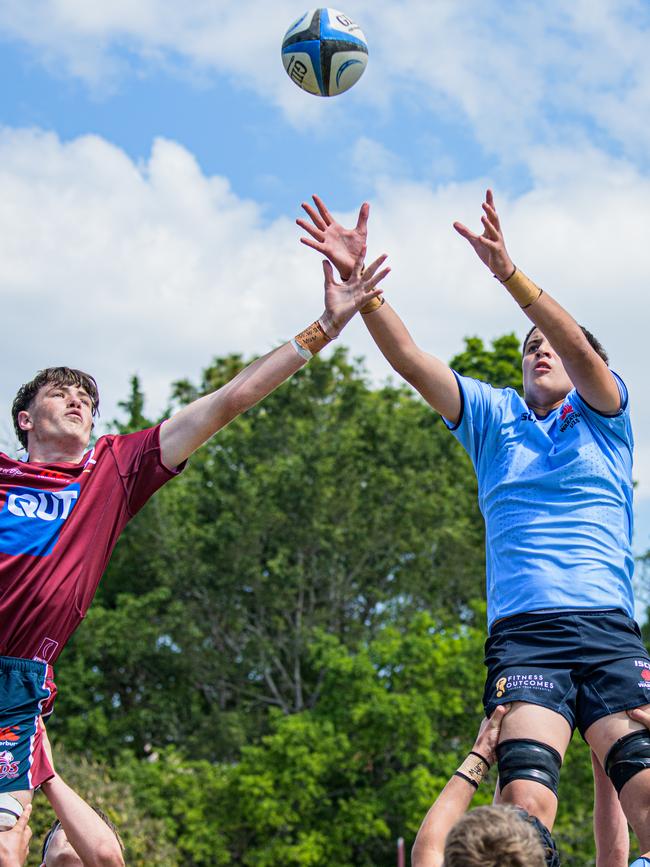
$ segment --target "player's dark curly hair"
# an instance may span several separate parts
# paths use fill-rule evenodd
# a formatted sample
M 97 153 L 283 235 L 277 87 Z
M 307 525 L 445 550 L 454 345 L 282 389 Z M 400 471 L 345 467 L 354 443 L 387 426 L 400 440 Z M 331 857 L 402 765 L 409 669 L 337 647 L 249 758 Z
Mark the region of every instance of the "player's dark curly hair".
M 590 345 L 605 362 L 607 364 L 609 364 L 609 358 L 608 354 L 598 339 L 587 329 L 583 326 L 579 326 Z M 527 343 L 532 333 L 538 326 L 533 325 L 524 338 L 521 351 L 524 356 Z
M 12 416 L 15 432 L 23 448 L 27 448 L 27 432 L 22 430 L 18 423 L 18 414 L 22 411 L 27 410 L 38 392 L 45 385 L 62 386 L 75 386 L 86 391 L 91 400 L 93 417 L 97 415 L 99 410 L 99 393 L 96 381 L 92 376 L 80 370 L 67 367 L 50 367 L 38 372 L 32 380 L 22 385 L 18 391 L 12 405 Z
M 44 839 L 42 847 L 41 861 L 45 862 L 47 851 L 53 837 L 62 826 L 60 821 L 56 819 L 48 831 Z M 116 838 L 122 852 L 124 852 L 125 848 L 123 842 L 116 826 L 102 810 L 93 806 L 95 812 L 110 829 Z

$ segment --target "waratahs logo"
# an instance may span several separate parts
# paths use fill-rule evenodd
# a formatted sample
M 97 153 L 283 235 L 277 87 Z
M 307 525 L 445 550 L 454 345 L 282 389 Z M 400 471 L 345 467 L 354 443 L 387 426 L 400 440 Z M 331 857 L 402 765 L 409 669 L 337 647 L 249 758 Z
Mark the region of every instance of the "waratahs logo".
M 0 780 L 5 779 L 15 779 L 19 774 L 19 762 L 15 760 L 13 754 L 9 751 L 2 751 L 0 754 Z
M 78 484 L 72 484 L 66 488 L 56 492 L 24 487 L 14 487 L 8 494 L 0 515 L 0 552 L 12 555 L 25 554 L 35 556 L 47 556 L 52 552 L 58 540 L 64 524 L 74 508 L 79 495 L 80 488 Z

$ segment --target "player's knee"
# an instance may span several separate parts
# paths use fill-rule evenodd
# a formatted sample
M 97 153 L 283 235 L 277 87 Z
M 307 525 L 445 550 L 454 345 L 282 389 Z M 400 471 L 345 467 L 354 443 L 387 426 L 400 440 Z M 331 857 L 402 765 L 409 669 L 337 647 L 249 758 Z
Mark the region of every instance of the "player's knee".
M 524 780 L 539 783 L 551 790 L 555 796 L 557 796 L 562 759 L 558 751 L 552 747 L 539 741 L 528 739 L 510 739 L 500 743 L 497 748 L 497 753 L 499 772 L 499 780 L 501 792 L 512 782 L 516 780 Z
M 619 796 L 623 788 L 630 779 L 643 770 L 650 769 L 650 733 L 646 728 L 629 734 L 618 739 L 609 750 L 605 759 L 605 771 L 612 782 Z

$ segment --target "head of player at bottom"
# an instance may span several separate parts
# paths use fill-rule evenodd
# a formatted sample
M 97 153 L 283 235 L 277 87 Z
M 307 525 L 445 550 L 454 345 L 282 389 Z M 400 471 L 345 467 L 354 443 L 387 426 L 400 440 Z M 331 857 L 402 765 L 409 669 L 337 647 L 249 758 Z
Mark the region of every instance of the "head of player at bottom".
M 41 867 L 86 867 L 68 839 L 60 821 L 57 819 L 52 825 L 43 841 L 41 859 Z M 120 851 L 124 852 L 124 846 L 116 826 L 99 808 L 93 808 L 101 820 L 111 829 L 119 846 Z M 123 865 L 123 861 L 114 861 L 106 861 L 107 866 L 114 863 Z

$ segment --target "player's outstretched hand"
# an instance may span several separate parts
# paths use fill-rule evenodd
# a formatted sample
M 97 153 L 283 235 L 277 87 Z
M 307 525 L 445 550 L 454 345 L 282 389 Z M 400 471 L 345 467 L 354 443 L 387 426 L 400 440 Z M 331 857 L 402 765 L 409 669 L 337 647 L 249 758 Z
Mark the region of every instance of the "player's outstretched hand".
M 32 834 L 28 823 L 31 815 L 32 805 L 28 804 L 24 809 L 22 814 L 14 826 L 10 830 L 0 833 L 0 867 L 21 867 L 25 864 L 29 850 L 29 844 Z
M 510 709 L 510 704 L 497 706 L 489 719 L 484 719 L 481 724 L 473 749 L 476 752 L 485 758 L 490 765 L 494 764 L 497 758 L 496 751 L 503 719 Z
M 469 242 L 481 260 L 501 281 L 506 280 L 513 274 L 515 267 L 506 249 L 502 231 L 497 213 L 494 206 L 493 192 L 489 188 L 482 206 L 484 213 L 481 219 L 484 231 L 481 235 L 476 234 L 458 221 L 453 224 L 457 232 Z
M 331 262 L 323 260 L 323 267 L 325 278 L 325 312 L 321 320 L 327 334 L 332 338 L 336 337 L 355 313 L 371 300 L 381 295 L 384 289 L 376 287 L 390 273 L 390 268 L 381 268 L 387 257 L 384 253 L 365 269 L 363 264 L 367 248 L 363 245 L 358 253 L 348 280 L 341 282 L 336 282 Z
M 297 218 L 296 223 L 311 237 L 302 237 L 300 241 L 328 258 L 337 269 L 343 280 L 347 280 L 351 274 L 360 251 L 366 245 L 369 208 L 368 202 L 361 205 L 356 228 L 346 229 L 334 220 L 326 206 L 318 196 L 314 195 L 313 199 L 316 209 L 307 203 L 302 203 L 302 207 L 312 222 Z

